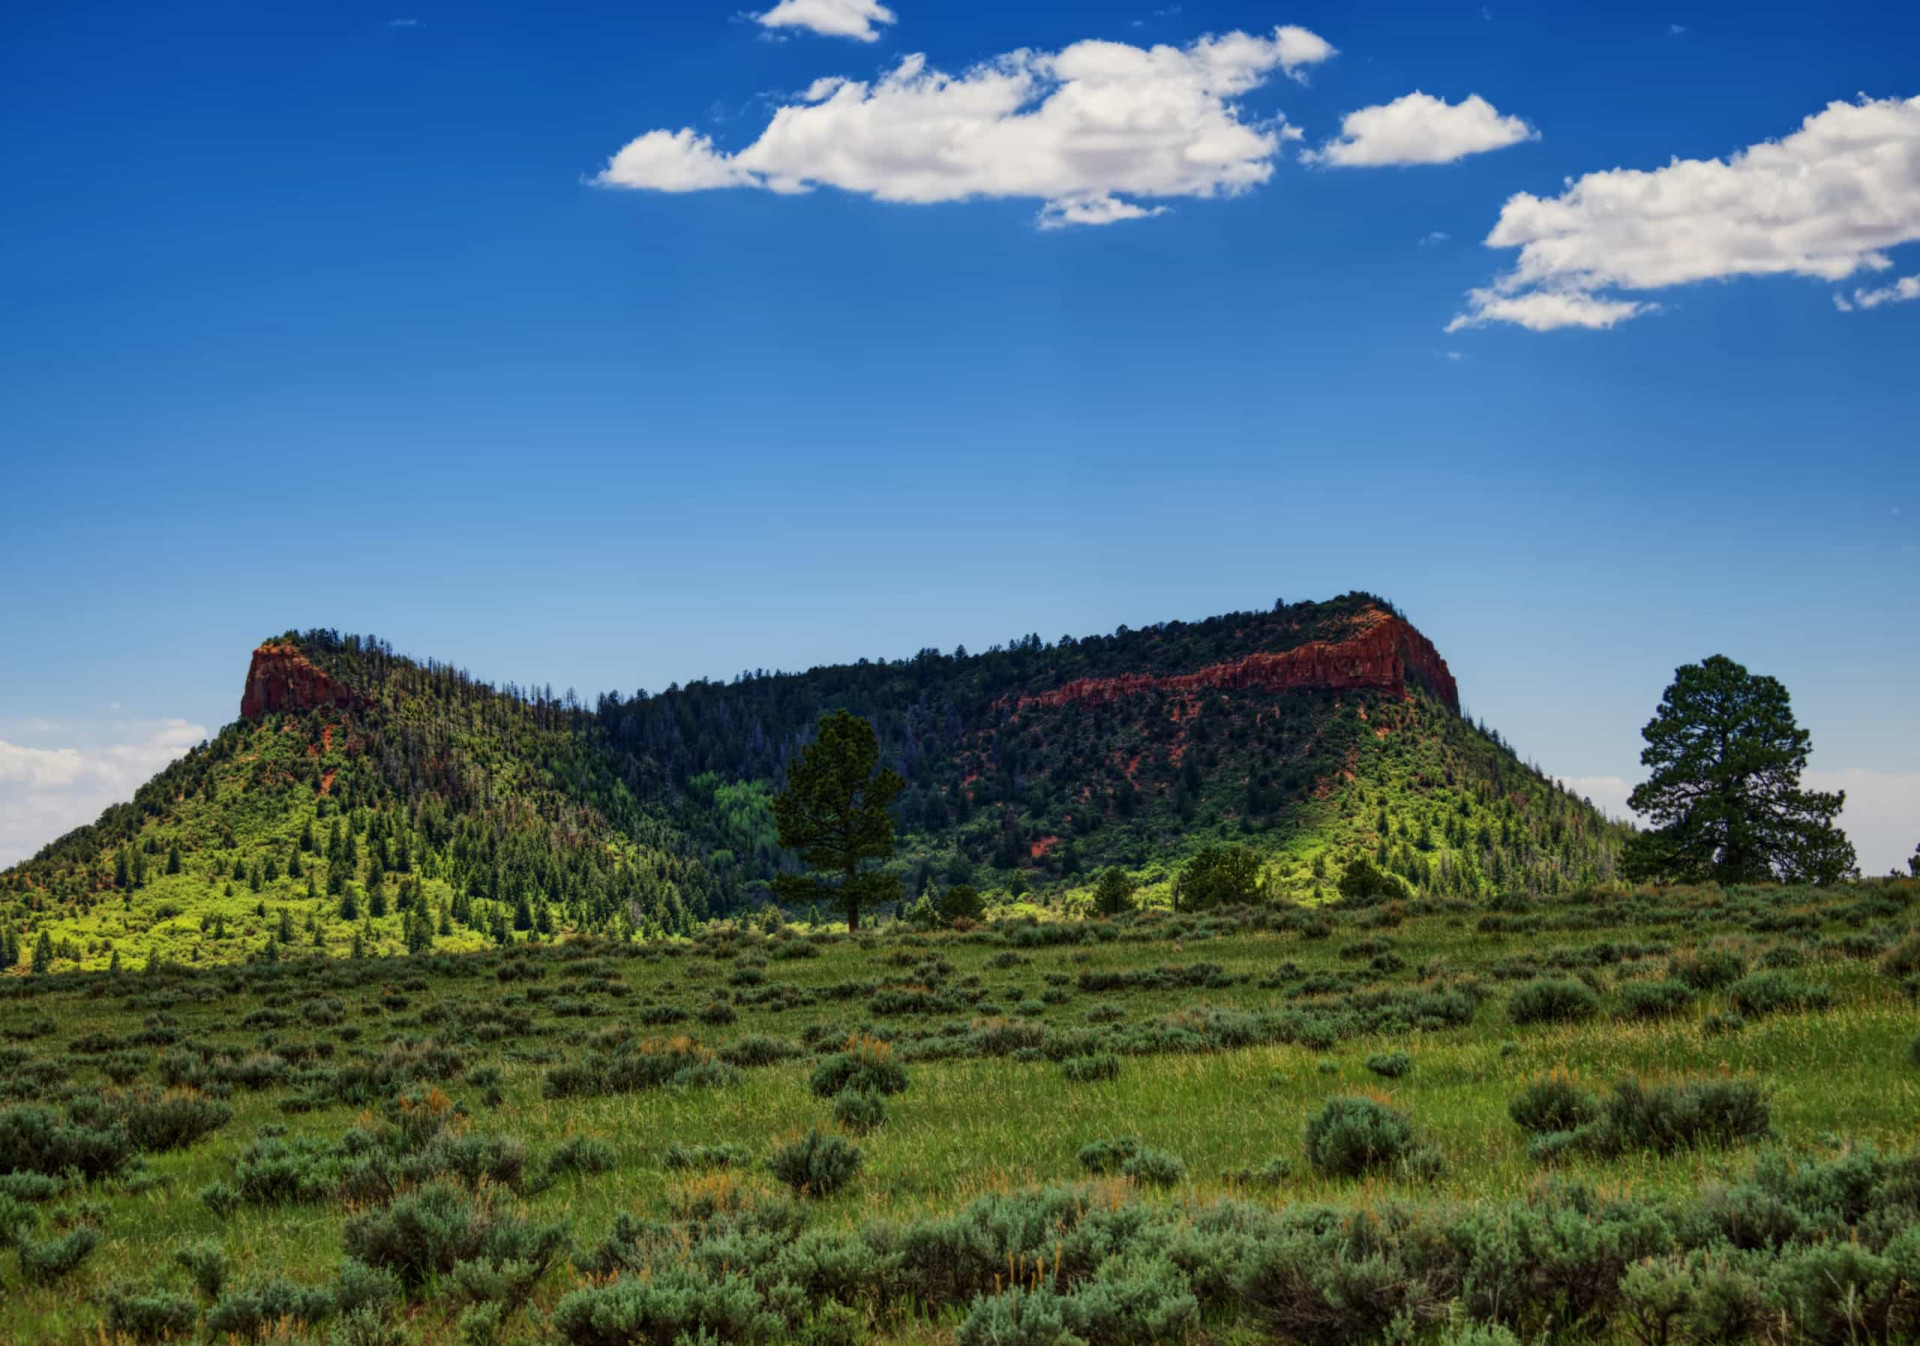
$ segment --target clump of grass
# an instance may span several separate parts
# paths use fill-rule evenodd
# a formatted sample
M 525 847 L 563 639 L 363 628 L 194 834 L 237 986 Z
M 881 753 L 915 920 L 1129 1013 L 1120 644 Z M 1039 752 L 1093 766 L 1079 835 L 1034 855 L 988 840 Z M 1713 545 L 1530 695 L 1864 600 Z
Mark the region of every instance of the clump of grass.
M 1114 1080 L 1119 1078 L 1121 1071 L 1121 1062 L 1117 1054 L 1110 1052 L 1097 1052 L 1081 1056 L 1071 1057 L 1061 1062 L 1061 1070 L 1064 1077 L 1071 1083 L 1085 1083 Z

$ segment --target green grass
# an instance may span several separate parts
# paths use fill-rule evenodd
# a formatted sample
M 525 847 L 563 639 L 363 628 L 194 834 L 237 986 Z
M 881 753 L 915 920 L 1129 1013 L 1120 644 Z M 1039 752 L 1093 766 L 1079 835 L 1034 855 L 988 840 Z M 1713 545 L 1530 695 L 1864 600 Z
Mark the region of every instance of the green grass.
M 1915 884 L 1875 884 L 1823 893 L 1803 891 L 1680 892 L 1615 904 L 1547 904 L 1533 933 L 1482 933 L 1478 909 L 1413 911 L 1397 928 L 1363 929 L 1374 913 L 1337 913 L 1334 937 L 1315 941 L 1232 916 L 1118 923 L 1116 940 L 1016 950 L 1025 961 L 1001 967 L 1008 938 L 992 930 L 920 934 L 898 927 L 860 941 L 827 935 L 816 958 L 766 961 L 761 986 L 789 986 L 802 1002 L 781 1012 L 750 1003 L 728 975 L 767 948 L 755 935 L 603 949 L 603 975 L 630 995 L 579 994 L 563 946 L 532 951 L 546 977 L 502 983 L 494 974 L 502 955 L 336 962 L 316 967 L 9 979 L 0 1007 L 0 1034 L 31 1061 L 60 1063 L 50 1102 L 107 1088 L 92 1057 L 67 1050 L 90 1034 L 129 1035 L 156 1011 L 174 1017 L 182 1037 L 243 1052 L 275 1040 L 334 1044 L 331 1069 L 395 1040 L 435 1036 L 455 1044 L 469 1067 L 496 1066 L 505 1099 L 491 1108 L 464 1078 L 439 1085 L 467 1114 L 466 1129 L 517 1137 L 536 1160 L 574 1135 L 604 1138 L 617 1158 L 609 1174 L 567 1178 L 516 1203 L 533 1216 L 568 1221 L 577 1246 L 594 1244 L 623 1212 L 665 1219 L 679 1196 L 707 1185 L 772 1193 L 779 1185 L 758 1167 L 721 1181 L 664 1168 L 671 1142 L 745 1146 L 761 1162 L 774 1145 L 830 1121 L 831 1105 L 807 1086 L 815 1055 L 750 1070 L 734 1086 L 548 1100 L 541 1091 L 549 1067 L 578 1058 L 595 1035 L 626 1026 L 645 1037 L 684 1033 L 715 1049 L 753 1034 L 794 1042 L 826 1023 L 891 1037 L 912 1078 L 876 1130 L 856 1138 L 865 1164 L 844 1191 L 805 1205 L 812 1225 L 845 1229 L 948 1213 L 979 1197 L 1083 1179 L 1076 1154 L 1088 1141 L 1125 1134 L 1184 1162 L 1185 1181 L 1168 1189 L 1126 1187 L 1126 1200 L 1183 1205 L 1249 1198 L 1269 1206 L 1482 1203 L 1527 1198 L 1544 1180 L 1505 1105 L 1529 1078 L 1564 1069 L 1599 1093 L 1617 1077 L 1734 1073 L 1768 1088 L 1778 1144 L 1811 1153 L 1862 1140 L 1895 1152 L 1910 1146 L 1920 1108 L 1920 1070 L 1907 1063 L 1915 1012 L 1906 992 L 1872 960 L 1840 955 L 1821 938 L 1866 930 L 1890 946 L 1912 918 Z M 188 1285 L 170 1253 L 197 1237 L 222 1243 L 239 1284 L 277 1273 L 319 1283 L 339 1265 L 345 1210 L 336 1203 L 243 1209 L 222 1221 L 196 1198 L 265 1124 L 330 1141 L 367 1119 L 367 1108 L 337 1104 L 284 1114 L 292 1086 L 232 1093 L 233 1121 L 189 1150 L 150 1157 L 144 1181 L 100 1184 L 79 1195 L 106 1203 L 102 1246 L 62 1283 L 24 1286 L 11 1257 L 1 1264 L 0 1340 L 92 1340 L 107 1286 L 161 1274 L 178 1290 Z M 914 1037 L 973 1016 L 874 1018 L 864 996 L 832 1001 L 821 994 L 838 983 L 907 979 L 925 958 L 953 964 L 938 985 L 951 993 L 976 975 L 989 1000 L 1011 1008 L 1016 988 L 1036 1000 L 1064 976 L 1069 994 L 1037 1016 L 1052 1034 L 1085 1027 L 1096 1003 L 1121 1006 L 1120 1031 L 1191 1011 L 1300 1008 L 1303 977 L 1341 972 L 1365 986 L 1469 985 L 1484 997 L 1468 1026 L 1348 1037 L 1323 1052 L 1299 1044 L 1122 1057 L 1118 1080 L 1072 1083 L 1052 1060 L 999 1057 L 913 1062 Z M 1807 945 L 1808 961 L 1792 975 L 1833 992 L 1827 1009 L 1761 1017 L 1731 1035 L 1707 1031 L 1728 995 L 1715 990 L 1670 1019 L 1616 1019 L 1622 971 L 1658 980 L 1681 952 L 1713 941 L 1757 957 L 1769 947 Z M 1324 1180 L 1302 1161 L 1302 1127 L 1326 1097 L 1363 1092 L 1403 1107 L 1446 1162 L 1437 1179 Z M 1505 1013 L 1514 959 L 1551 957 L 1603 944 L 1659 946 L 1632 963 L 1588 966 L 1603 1008 L 1591 1021 L 1515 1027 Z M 1567 1158 L 1553 1172 L 1606 1193 L 1687 1195 L 1747 1171 L 1752 1150 Z M 1081 973 L 1218 963 L 1227 985 L 1088 993 L 1075 987 Z M 458 1010 L 485 1005 L 532 1012 L 532 1033 L 487 1044 L 459 1031 Z M 302 1024 L 299 1010 L 320 977 L 365 976 L 363 985 L 335 989 L 357 1034 Z M 647 1003 L 699 1010 L 719 994 L 733 997 L 738 1017 L 722 1029 L 691 1019 L 663 1030 L 636 1027 Z M 403 1321 L 406 1341 L 452 1341 L 456 1312 L 443 1285 Z M 883 1339 L 928 1340 L 954 1320 L 889 1313 L 869 1329 Z M 1406 969 L 1380 978 L 1341 946 L 1385 933 Z M 534 1291 L 535 1310 L 550 1309 L 581 1277 L 564 1259 Z M 1409 1075 L 1386 1081 L 1365 1069 L 1368 1055 L 1398 1049 L 1413 1059 Z M 1813 935 L 1755 932 L 1784 911 L 1813 913 Z M 1286 1177 L 1250 1190 L 1228 1175 L 1287 1159 Z M 294 1022 L 264 1032 L 240 1027 L 244 1014 L 260 1008 L 289 1010 Z M 554 1015 L 559 998 L 592 1002 L 590 1017 Z M 542 1340 L 539 1313 L 515 1317 L 515 1331 Z M 1289 961 L 1302 975 L 1261 987 Z M 382 1008 L 386 988 L 407 998 L 404 1010 Z M 1210 1332 L 1251 1331 L 1231 1314 Z

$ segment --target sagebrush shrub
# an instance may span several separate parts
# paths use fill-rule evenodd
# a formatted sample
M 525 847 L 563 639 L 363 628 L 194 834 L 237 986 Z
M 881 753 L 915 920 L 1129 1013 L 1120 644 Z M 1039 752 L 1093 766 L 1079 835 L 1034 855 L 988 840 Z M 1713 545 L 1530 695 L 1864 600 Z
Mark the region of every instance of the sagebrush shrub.
M 72 1168 L 89 1180 L 118 1172 L 132 1159 L 135 1149 L 132 1139 L 123 1126 L 94 1127 L 63 1121 L 48 1107 L 34 1104 L 0 1110 L 0 1154 L 14 1170 L 57 1176 Z
M 823 1059 L 810 1075 L 810 1086 L 814 1094 L 822 1098 L 831 1098 L 848 1089 L 883 1095 L 899 1094 L 909 1086 L 906 1070 L 893 1059 L 891 1045 L 873 1038 L 856 1036 L 849 1040 L 845 1050 Z
M 1764 971 L 1749 975 L 1734 983 L 1728 990 L 1729 1001 L 1740 1014 L 1750 1019 L 1780 1012 L 1804 1012 L 1825 1008 L 1831 1001 L 1831 993 L 1826 987 L 1802 982 L 1782 972 Z
M 881 1095 L 850 1088 L 841 1091 L 833 1100 L 832 1114 L 836 1123 L 856 1134 L 864 1134 L 883 1124 L 887 1117 L 885 1100 Z
M 1558 1071 L 1527 1084 L 1509 1103 L 1508 1112 L 1512 1120 L 1524 1130 L 1537 1134 L 1573 1131 L 1596 1120 L 1600 1112 L 1599 1100 L 1578 1086 L 1572 1076 Z
M 1665 1017 L 1684 1011 L 1693 1002 L 1694 990 L 1677 978 L 1654 982 L 1632 981 L 1620 986 L 1621 1015 L 1628 1018 L 1649 1019 Z
M 667 1169 L 682 1170 L 719 1169 L 745 1167 L 751 1160 L 751 1154 L 745 1148 L 728 1144 L 686 1146 L 677 1141 L 669 1143 L 662 1155 L 662 1163 Z
M 1118 1078 L 1121 1072 L 1121 1063 L 1118 1055 L 1111 1052 L 1098 1052 L 1069 1058 L 1061 1062 L 1062 1075 L 1071 1083 L 1084 1083 L 1113 1080 Z
M 671 1346 L 678 1341 L 709 1343 L 755 1343 L 776 1341 L 782 1332 L 782 1320 L 766 1307 L 750 1279 L 732 1270 L 713 1275 L 696 1267 L 665 1266 L 644 1278 L 627 1276 L 606 1285 L 578 1289 L 564 1296 L 553 1308 L 551 1322 L 554 1332 L 570 1346 Z
M 543 1166 L 545 1173 L 549 1179 L 569 1174 L 597 1175 L 612 1171 L 616 1164 L 616 1153 L 612 1143 L 597 1137 L 577 1135 L 570 1137 L 548 1155 Z
M 1088 1173 L 1098 1175 L 1119 1174 L 1124 1164 L 1140 1152 L 1142 1143 L 1135 1137 L 1117 1137 L 1090 1142 L 1078 1151 L 1078 1161 Z
M 1368 1056 L 1364 1063 L 1366 1070 L 1386 1078 L 1397 1078 L 1407 1075 L 1412 1070 L 1412 1061 L 1410 1055 L 1402 1050 L 1384 1053 L 1375 1053 Z
M 209 1300 L 218 1298 L 226 1282 L 229 1266 L 225 1252 L 216 1240 L 207 1239 L 193 1242 L 174 1250 L 173 1261 L 187 1271 L 200 1293 Z
M 801 1137 L 775 1148 L 766 1161 L 767 1168 L 775 1177 L 801 1195 L 820 1197 L 830 1196 L 851 1182 L 863 1165 L 859 1149 L 840 1136 L 815 1127 Z
M 1722 946 L 1700 950 L 1694 950 L 1669 960 L 1669 970 L 1673 976 L 1695 991 L 1710 992 L 1732 984 L 1747 973 L 1748 965 L 1746 959 L 1736 951 Z
M 1520 985 L 1512 992 L 1508 1007 L 1509 1019 L 1516 1024 L 1581 1021 L 1592 1017 L 1599 1009 L 1599 1000 L 1595 992 L 1583 982 L 1569 978 L 1537 980 Z
M 41 1286 L 51 1285 L 71 1273 L 92 1253 L 99 1243 L 100 1233 L 89 1224 L 79 1224 L 60 1236 L 46 1240 L 23 1238 L 16 1244 L 21 1274 L 26 1281 Z
M 1306 1125 L 1304 1137 L 1306 1156 L 1313 1169 L 1328 1176 L 1351 1177 L 1389 1167 L 1407 1159 L 1417 1147 L 1411 1122 L 1406 1113 L 1365 1096 L 1337 1096 L 1329 1099 Z
M 1169 1153 L 1148 1147 L 1142 1147 L 1122 1162 L 1120 1169 L 1122 1175 L 1144 1184 L 1155 1186 L 1172 1186 L 1184 1180 L 1185 1168 L 1183 1161 Z
M 1770 1111 L 1764 1093 L 1754 1081 L 1734 1078 L 1706 1078 L 1648 1084 L 1630 1077 L 1616 1083 L 1612 1096 L 1606 1103 L 1602 1122 L 1614 1145 L 1663 1153 L 1706 1145 L 1729 1145 L 1766 1138 L 1770 1133 Z
M 199 1308 L 192 1298 L 161 1286 L 118 1284 L 108 1287 L 105 1303 L 105 1326 L 111 1334 L 139 1343 L 155 1343 L 189 1338 L 196 1333 L 199 1321 Z

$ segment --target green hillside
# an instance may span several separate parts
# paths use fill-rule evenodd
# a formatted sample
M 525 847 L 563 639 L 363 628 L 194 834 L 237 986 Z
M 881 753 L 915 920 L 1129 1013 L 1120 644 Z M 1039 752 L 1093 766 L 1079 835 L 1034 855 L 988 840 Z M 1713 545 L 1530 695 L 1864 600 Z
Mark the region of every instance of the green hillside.
M 447 665 L 398 657 L 384 641 L 323 631 L 289 633 L 262 646 L 248 675 L 243 716 L 102 816 L 0 877 L 0 923 L 23 966 L 44 933 L 57 966 L 107 967 L 115 959 L 217 962 L 432 947 L 455 950 L 572 930 L 617 935 L 671 931 L 766 903 L 768 880 L 793 860 L 778 848 L 769 801 L 821 712 L 844 707 L 873 721 L 886 758 L 909 782 L 896 810 L 907 901 L 967 881 L 996 899 L 1070 913 L 1084 903 L 1095 872 L 1115 864 L 1135 875 L 1142 904 L 1163 903 L 1179 864 L 1201 846 L 1232 841 L 1260 854 L 1269 898 L 1322 901 L 1359 856 L 1400 877 L 1408 894 L 1481 900 L 1545 898 L 1608 882 L 1623 832 L 1519 759 L 1495 734 L 1461 717 L 1445 660 L 1388 604 L 1365 593 L 1336 599 L 1048 643 L 1033 635 L 992 648 L 692 683 L 656 694 L 604 695 L 590 706 L 544 689 L 491 686 Z

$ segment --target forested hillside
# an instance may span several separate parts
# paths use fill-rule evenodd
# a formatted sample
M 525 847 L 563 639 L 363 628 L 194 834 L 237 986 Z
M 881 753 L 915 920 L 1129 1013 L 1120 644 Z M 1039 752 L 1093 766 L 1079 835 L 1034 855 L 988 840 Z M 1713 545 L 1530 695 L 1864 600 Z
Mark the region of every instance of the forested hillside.
M 383 640 L 322 630 L 285 634 L 255 651 L 237 720 L 106 814 L 0 878 L 0 929 L 22 964 L 46 934 L 54 961 L 104 967 L 118 954 L 191 961 L 409 947 L 459 948 L 574 929 L 613 933 L 685 930 L 700 919 L 765 903 L 768 879 L 794 861 L 779 848 L 769 803 L 821 713 L 842 707 L 869 719 L 906 786 L 896 811 L 907 900 L 965 882 L 999 897 L 1073 909 L 1101 867 L 1127 868 L 1151 905 L 1187 855 L 1208 844 L 1237 842 L 1263 856 L 1262 889 L 1272 899 L 1319 901 L 1362 855 L 1417 894 L 1523 901 L 1609 881 L 1622 831 L 1517 758 L 1493 733 L 1460 717 L 1454 680 L 1435 648 L 1382 599 L 1350 596 L 1050 643 L 1030 635 L 993 648 L 690 683 L 655 694 L 604 694 L 590 705 L 547 688 L 495 687 L 447 665 L 401 657 Z

